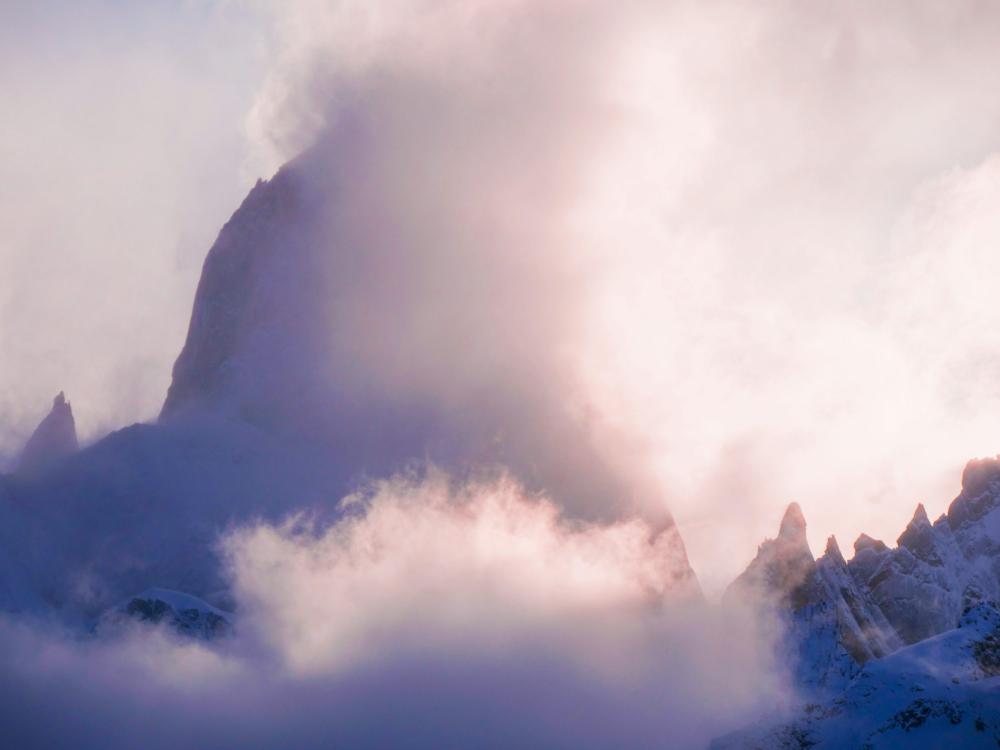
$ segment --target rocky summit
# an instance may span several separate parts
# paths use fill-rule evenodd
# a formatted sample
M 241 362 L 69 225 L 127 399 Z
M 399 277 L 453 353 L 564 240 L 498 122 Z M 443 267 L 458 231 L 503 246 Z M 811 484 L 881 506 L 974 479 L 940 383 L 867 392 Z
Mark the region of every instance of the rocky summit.
M 797 709 L 716 741 L 716 750 L 808 748 L 891 748 L 996 747 L 1000 742 L 1000 491 L 1000 458 L 970 461 L 963 474 L 962 489 L 945 514 L 932 522 L 920 503 L 893 548 L 862 533 L 855 543 L 853 559 L 846 561 L 832 536 L 823 555 L 814 561 L 805 538 L 805 524 L 799 507 L 793 503 L 785 514 L 777 539 L 765 541 L 744 573 L 730 586 L 726 596 L 748 598 L 784 624 L 780 648 L 790 665 L 797 693 L 802 699 Z

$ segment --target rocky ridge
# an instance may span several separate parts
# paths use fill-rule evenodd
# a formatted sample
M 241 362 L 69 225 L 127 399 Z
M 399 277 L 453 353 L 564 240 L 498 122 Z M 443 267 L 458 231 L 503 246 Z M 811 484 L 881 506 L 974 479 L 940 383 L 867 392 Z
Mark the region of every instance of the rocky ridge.
M 882 747 L 995 747 L 1000 741 L 1000 567 L 1000 458 L 969 461 L 962 476 L 962 489 L 944 514 L 932 523 L 921 503 L 893 548 L 862 533 L 855 543 L 853 559 L 846 561 L 832 536 L 823 555 L 814 560 L 806 540 L 804 517 L 796 503 L 788 507 L 777 538 L 765 541 L 744 573 L 733 582 L 725 596 L 747 598 L 783 621 L 785 631 L 779 647 L 788 660 L 803 702 L 793 715 L 761 723 L 714 742 L 714 750 L 799 748 Z

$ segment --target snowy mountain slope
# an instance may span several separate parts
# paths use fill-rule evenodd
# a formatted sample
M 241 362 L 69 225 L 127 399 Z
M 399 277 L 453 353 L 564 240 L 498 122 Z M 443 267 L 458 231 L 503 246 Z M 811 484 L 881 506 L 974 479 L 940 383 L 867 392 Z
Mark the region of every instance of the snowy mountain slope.
M 962 489 L 945 514 L 932 524 L 921 504 L 893 548 L 862 534 L 856 542 L 854 559 L 846 562 L 832 536 L 822 557 L 814 561 L 805 538 L 805 522 L 798 506 L 792 503 L 785 515 L 777 539 L 765 541 L 744 573 L 733 582 L 729 593 L 752 597 L 762 605 L 777 610 L 786 623 L 786 646 L 800 686 L 834 688 L 845 685 L 866 662 L 957 627 L 961 613 L 980 600 L 1000 601 L 1000 463 L 997 459 L 971 460 L 963 473 Z
M 962 618 L 960 627 L 900 650 L 887 657 L 869 662 L 841 694 L 830 700 L 804 705 L 795 716 L 771 723 L 766 722 L 719 739 L 711 745 L 712 750 L 767 750 L 863 748 L 873 750 L 905 747 L 916 750 L 953 748 L 996 748 L 1000 743 L 1000 614 L 993 604 L 981 603 L 972 607 Z
M 963 474 L 961 492 L 950 505 L 948 512 L 931 524 L 922 505 L 918 506 L 913 518 L 899 538 L 897 548 L 890 549 L 860 540 L 855 559 L 848 565 L 853 577 L 869 589 L 873 598 L 905 642 L 913 643 L 954 627 L 970 600 L 984 599 L 1000 600 L 1000 462 L 996 458 L 970 461 Z
M 776 610 L 786 625 L 783 654 L 799 687 L 803 706 L 796 717 L 767 721 L 717 741 L 712 747 L 733 750 L 740 748 L 895 748 L 996 747 L 1000 742 L 1000 615 L 994 602 L 1000 601 L 1000 463 L 997 459 L 971 460 L 963 473 L 962 489 L 945 514 L 932 524 L 921 504 L 893 548 L 862 534 L 856 542 L 854 559 L 846 563 L 832 536 L 824 555 L 812 564 L 804 536 L 805 525 L 798 507 L 788 509 L 778 539 L 765 541 L 748 570 L 735 581 L 730 590 Z
M 747 599 L 778 615 L 786 630 L 781 646 L 793 667 L 797 683 L 804 688 L 825 691 L 843 688 L 857 673 L 861 664 L 891 652 L 902 645 L 894 630 L 863 588 L 858 586 L 851 576 L 834 538 L 830 537 L 825 554 L 817 561 L 813 557 L 806 538 L 806 523 L 798 504 L 792 503 L 782 519 L 778 537 L 763 543 L 754 559 L 726 592 L 726 596 Z
M 826 595 L 837 609 L 837 618 L 845 648 L 855 661 L 860 664 L 888 655 L 904 645 L 895 630 L 876 603 L 871 599 L 869 591 L 853 579 L 835 538 L 830 536 L 823 556 L 817 562 L 818 577 L 823 583 Z

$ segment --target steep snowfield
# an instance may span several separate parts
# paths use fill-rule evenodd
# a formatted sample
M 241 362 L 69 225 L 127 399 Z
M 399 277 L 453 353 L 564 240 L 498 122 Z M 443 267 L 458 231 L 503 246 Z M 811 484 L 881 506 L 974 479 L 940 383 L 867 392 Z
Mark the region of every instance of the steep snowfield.
M 992 604 L 978 604 L 963 616 L 961 627 L 900 650 L 887 657 L 868 663 L 840 696 L 823 702 L 806 704 L 795 715 L 773 723 L 764 722 L 713 742 L 712 750 L 768 750 L 864 748 L 870 750 L 905 748 L 917 750 L 942 750 L 946 748 L 996 748 L 1000 743 L 1000 614 Z

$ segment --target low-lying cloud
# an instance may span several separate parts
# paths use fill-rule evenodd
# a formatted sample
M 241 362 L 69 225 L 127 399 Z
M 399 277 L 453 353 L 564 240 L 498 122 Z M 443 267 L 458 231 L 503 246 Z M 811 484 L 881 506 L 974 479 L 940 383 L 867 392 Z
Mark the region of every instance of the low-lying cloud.
M 711 737 L 784 700 L 782 672 L 771 661 L 774 630 L 747 611 L 718 608 L 671 588 L 669 549 L 657 544 L 650 528 L 639 522 L 595 526 L 562 520 L 554 506 L 506 481 L 458 486 L 439 475 L 421 482 L 401 477 L 352 500 L 352 515 L 322 530 L 297 517 L 279 526 L 257 525 L 235 531 L 224 539 L 239 607 L 236 638 L 205 644 L 179 641 L 167 631 L 140 627 L 119 637 L 68 637 L 10 620 L 3 623 L 3 696 L 0 713 L 8 741 L 19 746 L 132 747 L 139 736 L 148 747 L 322 747 L 701 747 Z

